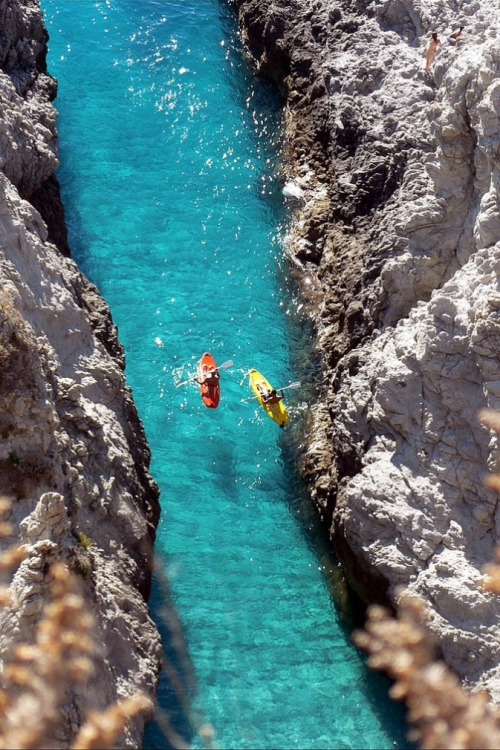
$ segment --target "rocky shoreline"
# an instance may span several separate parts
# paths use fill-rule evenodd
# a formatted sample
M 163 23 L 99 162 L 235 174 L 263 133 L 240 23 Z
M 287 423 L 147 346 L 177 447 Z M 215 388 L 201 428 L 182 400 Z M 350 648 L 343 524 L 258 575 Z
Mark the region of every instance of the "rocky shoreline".
M 52 560 L 63 559 L 80 578 L 87 608 L 94 615 L 100 655 L 85 697 L 76 690 L 68 696 L 51 742 L 66 748 L 88 709 L 100 709 L 139 691 L 155 698 L 162 656 L 160 636 L 148 612 L 147 600 L 151 584 L 154 539 L 159 516 L 158 490 L 149 473 L 150 454 L 145 434 L 124 376 L 124 354 L 106 303 L 70 258 L 63 209 L 55 174 L 58 164 L 58 138 L 54 105 L 58 85 L 47 72 L 46 59 L 48 37 L 37 0 L 0 0 L 0 152 L 1 156 L 0 187 L 0 363 L 0 464 L 1 494 L 12 504 L 8 519 L 27 553 L 10 585 L 16 605 L 1 612 L 0 655 L 7 660 L 16 644 L 31 642 L 48 596 L 48 573 Z M 126 747 L 140 747 L 145 717 L 133 722 L 122 739 Z
M 332 541 L 351 582 L 365 600 L 396 603 L 402 586 L 427 602 L 430 627 L 438 637 L 445 660 L 469 687 L 487 689 L 496 703 L 500 700 L 498 601 L 481 588 L 482 568 L 493 560 L 499 540 L 498 496 L 484 486 L 484 476 L 498 466 L 498 437 L 479 422 L 480 409 L 500 409 L 500 232 L 497 153 L 500 140 L 500 14 L 495 4 L 423 0 L 314 0 L 227 0 L 238 12 L 243 43 L 257 74 L 273 79 L 285 103 L 285 176 L 298 200 L 286 248 L 299 277 L 315 323 L 315 345 L 324 374 L 306 433 L 301 467 L 316 505 L 330 527 Z M 425 69 L 431 31 L 436 31 L 440 44 L 434 62 Z M 451 35 L 462 26 L 458 40 Z

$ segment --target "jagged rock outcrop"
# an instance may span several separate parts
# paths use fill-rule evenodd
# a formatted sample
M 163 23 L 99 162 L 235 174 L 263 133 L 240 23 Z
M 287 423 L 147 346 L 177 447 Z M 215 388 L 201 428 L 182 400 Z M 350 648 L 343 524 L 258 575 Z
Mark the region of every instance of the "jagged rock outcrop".
M 481 571 L 499 543 L 498 497 L 482 485 L 485 473 L 497 467 L 498 439 L 478 422 L 481 408 L 500 409 L 500 293 L 499 145 L 500 141 L 500 13 L 496 4 L 446 0 L 314 0 L 231 0 L 238 9 L 244 43 L 258 71 L 276 80 L 285 102 L 285 178 L 301 196 L 290 228 L 287 251 L 302 274 L 306 296 L 313 302 L 318 353 L 324 369 L 320 401 L 310 421 L 302 465 L 320 512 L 329 519 L 333 541 L 353 584 L 367 600 L 395 600 L 400 584 L 423 597 L 429 607 L 431 627 L 440 639 L 446 661 L 469 685 L 487 687 L 496 702 L 500 700 L 498 601 L 480 588 Z M 426 71 L 426 54 L 433 30 L 442 44 Z M 464 28 L 458 41 L 449 37 L 460 25 Z
M 123 354 L 107 306 L 67 254 L 64 216 L 54 172 L 58 165 L 56 113 L 52 104 L 57 83 L 47 74 L 45 62 L 47 36 L 36 0 L 0 0 L 0 435 L 0 494 L 12 502 L 9 520 L 28 553 L 12 581 L 15 605 L 0 615 L 0 656 L 5 657 L 16 643 L 30 641 L 48 595 L 47 574 L 50 561 L 62 558 L 82 580 L 86 601 L 97 622 L 97 638 L 101 651 L 84 707 L 82 694 L 69 695 L 54 741 L 66 747 L 82 719 L 83 708 L 103 709 L 119 697 L 141 690 L 154 696 L 161 659 L 160 637 L 145 604 L 151 582 L 153 543 L 159 515 L 158 491 L 149 474 L 150 451 L 123 372 Z M 123 740 L 124 746 L 139 747 L 144 723 L 142 719 L 131 726 Z

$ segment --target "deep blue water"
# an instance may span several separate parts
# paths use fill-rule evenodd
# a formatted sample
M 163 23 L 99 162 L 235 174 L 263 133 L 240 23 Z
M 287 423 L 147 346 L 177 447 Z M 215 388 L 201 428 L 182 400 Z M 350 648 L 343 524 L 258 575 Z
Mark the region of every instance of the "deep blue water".
M 283 432 L 254 404 L 241 402 L 250 395 L 246 374 L 251 366 L 261 370 L 277 387 L 308 376 L 308 330 L 287 280 L 282 248 L 287 212 L 277 176 L 281 122 L 278 104 L 272 92 L 251 77 L 241 56 L 231 12 L 215 0 L 41 0 L 50 34 L 49 70 L 59 81 L 58 107 L 62 166 L 59 172 L 74 257 L 109 302 L 127 357 L 127 375 L 153 452 L 152 472 L 161 489 L 163 510 L 157 546 L 181 623 L 197 682 L 189 738 L 195 748 L 203 746 L 198 727 L 209 723 L 215 730 L 214 746 L 221 748 L 351 748 L 382 749 L 406 746 L 402 713 L 386 697 L 387 681 L 366 671 L 364 660 L 350 642 L 349 622 L 341 606 L 342 582 L 294 469 L 293 450 L 302 414 L 307 410 L 307 398 L 292 390 L 286 397 L 293 425 Z M 235 367 L 222 372 L 222 401 L 217 411 L 204 408 L 196 385 L 175 386 L 194 372 L 197 360 L 208 349 L 219 363 L 232 359 Z M 147 733 L 145 748 L 166 746 L 155 727 Z M 153 608 L 158 617 L 166 591 L 156 584 Z M 172 709 L 172 695 L 164 688 L 159 696 L 165 711 Z

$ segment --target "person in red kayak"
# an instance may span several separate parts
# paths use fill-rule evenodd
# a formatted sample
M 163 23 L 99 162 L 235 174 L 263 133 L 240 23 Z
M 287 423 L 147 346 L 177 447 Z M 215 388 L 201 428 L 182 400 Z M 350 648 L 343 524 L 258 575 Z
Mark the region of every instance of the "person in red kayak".
M 209 371 L 205 371 L 204 375 L 202 379 L 195 378 L 196 382 L 200 385 L 205 385 L 209 387 L 214 387 L 219 384 L 220 376 L 218 369 L 211 368 Z

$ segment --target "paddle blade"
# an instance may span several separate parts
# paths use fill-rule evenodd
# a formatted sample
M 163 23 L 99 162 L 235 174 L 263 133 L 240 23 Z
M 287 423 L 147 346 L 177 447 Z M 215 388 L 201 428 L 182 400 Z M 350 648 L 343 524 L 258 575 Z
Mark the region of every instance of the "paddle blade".
M 282 388 L 279 388 L 275 389 L 277 393 L 278 392 L 290 389 L 295 390 L 300 388 L 301 387 L 301 383 L 302 382 L 298 381 L 293 383 L 292 383 Z M 258 398 L 258 397 L 254 396 L 253 397 L 242 399 L 242 403 L 247 403 Z
M 290 389 L 299 389 L 301 386 L 301 382 L 299 381 L 297 382 L 295 382 L 288 385 L 283 388 L 275 389 L 278 391 L 282 391 Z
M 228 360 L 219 366 L 214 369 L 219 370 L 224 370 L 234 365 L 234 363 L 232 360 Z M 192 382 L 197 376 L 196 374 L 195 374 L 188 379 L 179 383 L 174 386 L 177 388 L 185 385 Z
M 176 385 L 175 387 L 177 388 L 185 385 L 193 381 L 196 376 L 193 376 L 187 380 L 184 381 L 177 384 Z

